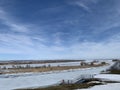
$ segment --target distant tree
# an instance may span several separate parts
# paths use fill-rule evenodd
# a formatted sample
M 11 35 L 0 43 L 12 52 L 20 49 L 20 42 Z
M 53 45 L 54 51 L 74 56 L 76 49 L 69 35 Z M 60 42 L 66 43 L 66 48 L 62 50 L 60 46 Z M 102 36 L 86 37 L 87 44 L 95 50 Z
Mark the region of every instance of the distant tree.
M 115 62 L 120 61 L 119 59 L 114 59 L 111 61 Z
M 49 63 L 48 67 L 50 68 L 51 66 Z
M 106 64 L 106 62 L 101 62 L 102 65 Z
M 90 65 L 93 66 L 94 64 L 94 62 L 91 62 Z
M 7 69 L 5 65 L 3 68 L 3 69 Z
M 60 65 L 57 65 L 57 67 L 60 67 Z
M 21 69 L 23 67 L 21 65 L 17 65 L 16 68 Z
M 30 65 L 28 64 L 27 63 L 26 68 L 30 68 Z
M 16 68 L 15 65 L 12 65 L 12 68 Z
M 81 62 L 80 65 L 83 66 L 87 65 L 87 63 L 83 62 Z
M 46 68 L 46 65 L 41 66 L 44 68 Z

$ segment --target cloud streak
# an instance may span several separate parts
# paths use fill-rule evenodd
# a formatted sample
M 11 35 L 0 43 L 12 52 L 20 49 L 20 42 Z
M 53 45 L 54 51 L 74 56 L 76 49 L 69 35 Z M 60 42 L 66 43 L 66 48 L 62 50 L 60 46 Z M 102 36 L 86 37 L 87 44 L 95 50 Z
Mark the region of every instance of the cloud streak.
M 33 41 L 31 41 L 30 37 L 25 37 L 27 38 L 20 42 L 19 43 L 19 38 L 23 38 L 23 36 L 18 36 L 20 37 L 14 36 L 16 37 L 10 36 L 5 39 L 6 36 L 2 36 L 2 34 L 0 37 L 4 37 L 4 41 L 1 42 L 5 42 L 2 44 L 10 45 L 10 42 L 12 47 L 8 47 L 4 46 L 5 47 L 0 47 L 0 53 L 9 54 L 13 53 L 14 54 L 24 55 L 29 56 L 29 58 L 33 59 L 33 57 L 45 59 L 56 59 L 60 58 L 65 59 L 73 58 L 77 59 L 82 58 L 82 59 L 87 58 L 91 59 L 100 58 L 117 58 L 115 57 L 119 58 L 120 44 L 120 40 L 119 33 L 116 37 L 116 35 L 110 38 L 109 40 L 97 43 L 95 42 L 91 42 L 87 41 L 82 43 L 76 43 L 71 46 L 66 47 L 64 46 L 55 46 L 57 45 L 52 46 L 48 46 L 41 44 L 42 43 L 37 44 Z M 12 39 L 15 38 L 16 38 L 16 40 Z
M 0 8 L 0 18 L 2 21 L 2 23 L 9 27 L 10 27 L 11 32 L 12 31 L 21 32 L 28 32 L 29 31 L 29 27 L 26 25 L 20 24 L 16 22 L 14 21 L 16 20 L 12 20 L 6 12 Z
M 78 1 L 73 4 L 75 4 L 80 7 L 84 9 L 85 11 L 90 12 L 91 12 L 91 9 L 86 5 L 82 2 Z
M 78 6 L 79 7 L 86 11 L 86 12 L 91 13 L 92 12 L 91 5 L 94 5 L 98 3 L 100 1 L 98 0 L 75 0 L 70 2 L 69 0 L 68 0 L 69 2 L 69 4 Z

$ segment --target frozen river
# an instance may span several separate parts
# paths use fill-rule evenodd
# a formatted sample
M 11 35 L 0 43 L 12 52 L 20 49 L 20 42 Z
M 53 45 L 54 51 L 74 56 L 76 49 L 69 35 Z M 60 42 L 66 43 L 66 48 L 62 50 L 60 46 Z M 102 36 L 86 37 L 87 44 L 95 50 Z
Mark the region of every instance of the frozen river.
M 4 75 L 0 75 L 0 89 L 3 90 L 10 90 L 20 88 L 32 87 L 36 87 L 50 85 L 54 84 L 64 79 L 66 80 L 69 79 L 73 79 L 83 74 L 96 74 L 100 73 L 100 71 L 104 70 L 110 66 L 104 66 L 102 67 L 93 68 L 81 69 L 72 70 L 60 71 L 49 72 L 39 73 L 35 73 L 19 74 Z

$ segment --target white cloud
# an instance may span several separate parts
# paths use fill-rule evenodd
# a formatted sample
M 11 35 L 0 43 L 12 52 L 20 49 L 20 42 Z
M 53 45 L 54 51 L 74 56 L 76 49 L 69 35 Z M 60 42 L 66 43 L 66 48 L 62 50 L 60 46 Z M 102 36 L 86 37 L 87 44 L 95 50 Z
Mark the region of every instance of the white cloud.
M 85 11 L 90 12 L 91 12 L 91 9 L 86 5 L 82 2 L 75 2 L 76 5 L 84 9 Z
M 64 35 L 66 33 L 58 32 L 54 34 L 53 33 L 54 41 L 55 45 L 61 45 L 63 41 L 61 38 L 63 34 Z
M 120 11 L 119 7 L 120 9 L 119 3 L 120 5 L 120 1 L 116 0 L 115 1 L 113 0 L 114 2 L 115 3 L 111 6 L 109 6 L 109 9 L 107 6 L 104 13 L 101 9 L 99 12 L 101 14 L 96 14 L 97 18 L 97 22 L 96 20 L 93 25 L 92 24 L 90 28 L 94 31 L 92 32 L 97 35 L 101 33 L 105 33 L 103 32 L 108 31 L 108 33 L 110 29 L 112 29 L 116 30 L 117 27 L 120 27 L 120 12 L 118 11 Z M 100 20 L 99 18 L 100 16 Z
M 42 38 L 40 39 L 41 38 L 36 36 L 32 37 L 28 35 L 25 35 L 21 34 L 23 35 L 19 34 L 0 34 L 0 38 L 1 36 L 0 41 L 0 54 L 4 54 L 2 53 L 7 54 L 11 54 L 12 53 L 17 54 L 15 53 L 19 54 L 17 53 L 21 54 L 32 55 L 36 53 L 38 54 L 39 48 L 43 48 L 44 46 L 41 42 L 43 41 L 40 41 L 36 43 L 34 40 L 34 38 L 36 38 L 40 40 L 42 40 Z
M 2 23 L 11 28 L 8 29 L 13 31 L 20 32 L 25 32 L 23 33 L 28 32 L 29 32 L 29 25 L 24 24 L 24 25 L 20 23 L 17 23 L 16 21 L 9 17 L 8 13 L 7 13 L 3 10 L 0 8 L 0 20 L 2 20 Z
M 71 57 L 84 58 L 93 58 L 91 59 L 96 58 L 120 58 L 119 53 L 120 55 L 120 36 L 119 36 L 120 34 L 116 35 L 115 35 L 108 40 L 100 42 L 90 42 L 88 41 L 81 43 L 76 44 L 71 47 L 70 46 L 71 55 L 70 55 Z
M 20 35 L 16 34 L 18 35 L 14 34 L 0 34 L 0 38 L 1 36 L 0 41 L 3 42 L 10 44 L 15 44 L 13 45 L 18 44 L 19 45 L 20 44 L 25 45 L 23 44 L 28 45 L 33 45 L 31 42 L 31 40 L 29 36 L 24 35 Z
M 68 4 L 75 5 L 90 13 L 91 12 L 92 12 L 90 5 L 93 4 L 91 5 L 96 4 L 100 1 L 98 0 L 70 0 L 72 1 L 68 0 Z
M 39 58 L 46 59 L 58 59 L 62 58 L 64 59 L 71 58 L 69 59 L 74 58 L 76 59 L 81 58 L 85 59 L 87 58 L 91 59 L 100 58 L 120 58 L 120 41 L 119 43 L 120 38 L 119 35 L 114 36 L 109 39 L 109 40 L 101 42 L 91 42 L 87 41 L 82 43 L 75 43 L 71 46 L 66 47 L 61 45 L 61 46 L 56 45 L 50 46 L 44 45 L 41 43 L 36 44 L 36 43 L 31 40 L 29 36 L 17 36 L 3 35 L 5 36 L 0 35 L 0 37 L 2 37 L 3 41 L 1 42 L 5 42 L 2 44 L 10 45 L 11 43 L 11 47 L 1 46 L 0 49 L 0 53 L 9 54 L 14 53 L 12 54 L 26 55 L 33 59 Z M 24 40 L 22 41 L 21 42 L 21 37 Z M 15 38 L 16 36 L 16 40 Z

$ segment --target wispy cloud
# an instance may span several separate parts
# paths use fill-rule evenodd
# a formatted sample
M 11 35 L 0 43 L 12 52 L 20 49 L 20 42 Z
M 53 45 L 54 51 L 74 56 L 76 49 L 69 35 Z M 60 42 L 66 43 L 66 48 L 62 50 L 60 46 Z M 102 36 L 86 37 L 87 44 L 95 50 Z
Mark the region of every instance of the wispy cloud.
M 75 44 L 68 48 L 68 52 L 69 51 L 71 52 L 67 55 L 65 55 L 70 57 L 70 58 L 74 57 L 75 58 L 86 58 L 90 59 L 101 58 L 120 58 L 119 53 L 120 55 L 119 49 L 120 51 L 120 44 L 119 39 L 120 41 L 119 35 L 116 35 L 112 37 L 108 40 L 100 42 L 90 42 L 88 41 L 80 43 L 79 42 Z
M 8 13 L 4 11 L 4 10 L 0 8 L 0 20 L 2 20 L 2 23 L 11 28 L 8 30 L 10 30 L 18 32 L 28 32 L 29 30 L 29 26 L 28 25 L 24 25 L 20 23 L 18 23 L 9 16 L 11 15 L 8 15 Z
M 61 37 L 65 35 L 66 33 L 61 32 L 57 32 L 53 34 L 54 40 L 54 44 L 60 46 L 58 45 L 62 45 L 62 44 L 64 40 L 63 41 Z
M 12 47 L 1 46 L 0 49 L 0 53 L 4 53 L 9 54 L 14 53 L 12 54 L 26 55 L 30 57 L 28 58 L 33 58 L 34 56 L 35 60 L 37 58 L 50 59 L 65 58 L 63 59 L 72 58 L 92 58 L 90 59 L 99 58 L 116 58 L 118 57 L 119 59 L 120 43 L 120 39 L 119 34 L 117 35 L 115 35 L 108 40 L 101 42 L 91 42 L 87 41 L 83 42 L 77 42 L 70 46 L 56 45 L 48 46 L 44 45 L 41 43 L 37 44 L 33 41 L 31 40 L 29 36 L 28 37 L 22 36 L 15 36 L 10 35 L 6 36 L 0 35 L 0 37 L 5 38 L 3 39 L 5 40 L 1 39 L 3 43 L 3 44 L 11 46 Z M 22 40 L 19 38 L 24 38 L 24 40 L 23 41 L 19 41 Z M 17 39 L 15 41 L 14 37 L 15 38 Z
M 25 45 L 23 44 L 28 45 L 33 45 L 31 42 L 31 38 L 30 37 L 25 35 L 11 34 L 0 34 L 0 38 L 1 36 L 0 41 L 2 42 L 15 45 L 17 42 L 18 46 L 20 44 Z
M 15 53 L 30 55 L 35 53 L 38 52 L 38 50 L 37 52 L 38 48 L 41 48 L 45 46 L 40 42 L 42 40 L 40 40 L 38 44 L 33 41 L 35 40 L 32 40 L 36 37 L 33 38 L 29 36 L 25 35 L 20 35 L 16 34 L 18 35 L 14 34 L 0 34 L 0 38 L 1 36 L 0 41 L 0 53 L 4 53 L 8 54 L 12 53 L 17 54 Z
M 70 1 L 68 0 L 69 4 L 78 6 L 79 7 L 86 11 L 90 13 L 91 12 L 92 12 L 90 5 L 92 5 L 97 4 L 99 0 L 72 0 Z
M 119 10 L 120 6 L 116 5 L 119 3 L 120 3 L 118 0 L 117 0 L 113 3 L 116 3 L 111 7 L 110 5 L 109 7 L 105 13 L 106 14 L 102 13 L 104 14 L 100 14 L 103 16 L 99 19 L 97 20 L 99 21 L 92 26 L 91 24 L 91 29 L 93 29 L 93 30 L 96 35 L 102 33 L 106 32 L 107 30 L 108 32 L 112 29 L 114 29 L 116 32 L 117 29 L 116 28 L 120 27 L 120 16 L 119 18 L 120 14 Z M 101 12 L 100 10 L 99 12 Z
M 85 3 L 79 1 L 75 1 L 77 2 L 73 3 L 80 7 L 84 9 L 85 11 L 90 12 L 91 12 L 90 6 L 89 8 L 86 4 L 85 6 Z

